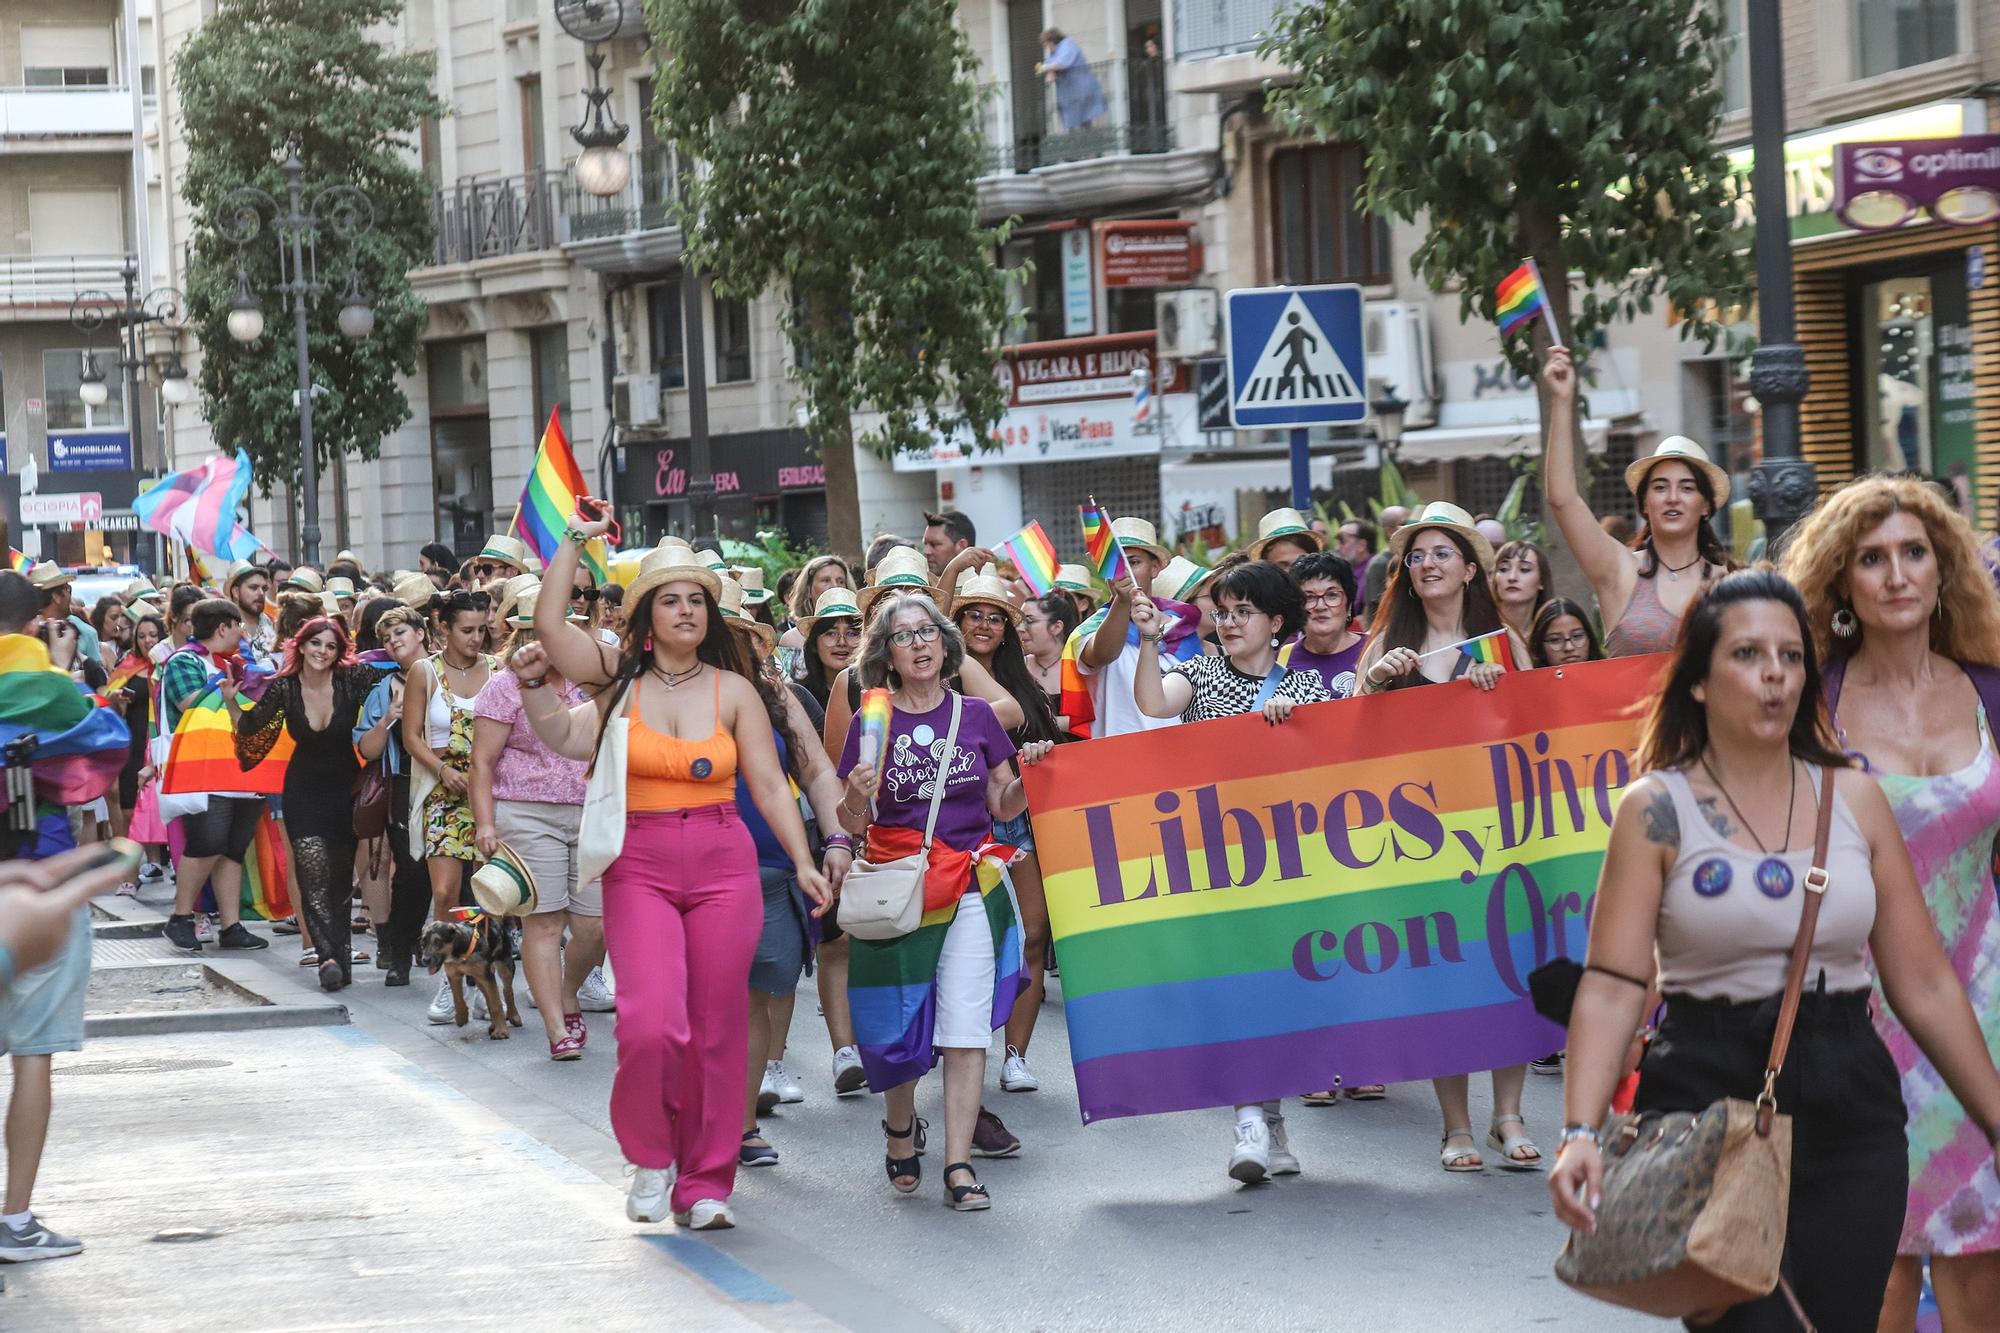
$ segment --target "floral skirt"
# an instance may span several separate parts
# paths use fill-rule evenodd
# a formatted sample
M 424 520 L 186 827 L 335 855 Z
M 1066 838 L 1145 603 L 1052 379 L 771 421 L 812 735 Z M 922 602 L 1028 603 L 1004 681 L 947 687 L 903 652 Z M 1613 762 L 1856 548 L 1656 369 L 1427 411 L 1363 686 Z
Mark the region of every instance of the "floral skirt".
M 475 823 L 468 796 L 454 796 L 440 783 L 427 796 L 422 807 L 423 853 L 425 857 L 446 857 L 466 861 L 481 861 L 475 846 Z

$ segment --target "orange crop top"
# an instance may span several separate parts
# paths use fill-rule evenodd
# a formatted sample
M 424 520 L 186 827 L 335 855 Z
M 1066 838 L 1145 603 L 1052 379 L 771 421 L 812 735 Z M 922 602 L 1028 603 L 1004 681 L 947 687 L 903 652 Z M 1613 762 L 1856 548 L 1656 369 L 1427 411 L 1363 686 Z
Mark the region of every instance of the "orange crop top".
M 715 683 L 716 729 L 709 737 L 687 740 L 647 728 L 640 713 L 638 694 L 641 682 L 634 680 L 632 704 L 628 712 L 626 809 L 630 812 L 655 812 L 710 806 L 733 801 L 738 758 L 734 738 L 720 723 L 720 674 L 718 670 Z

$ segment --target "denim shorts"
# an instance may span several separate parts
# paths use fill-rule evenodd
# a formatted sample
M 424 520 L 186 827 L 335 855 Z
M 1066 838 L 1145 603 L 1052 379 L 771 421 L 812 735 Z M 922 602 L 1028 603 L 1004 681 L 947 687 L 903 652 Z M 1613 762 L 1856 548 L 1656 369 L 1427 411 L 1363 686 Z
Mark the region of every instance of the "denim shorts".
M 1015 847 L 1023 852 L 1036 850 L 1029 814 L 1025 811 L 1019 817 L 994 823 L 992 836 L 995 841 Z
M 810 907 L 790 868 L 758 867 L 763 899 L 763 923 L 749 978 L 751 989 L 771 995 L 789 995 L 796 989 L 808 961 L 809 932 L 807 923 Z
M 88 907 L 80 907 L 72 918 L 70 935 L 62 953 L 45 965 L 17 978 L 0 996 L 0 1053 L 18 1056 L 44 1055 L 81 1049 L 83 1043 L 85 996 L 90 974 L 92 949 L 91 920 Z

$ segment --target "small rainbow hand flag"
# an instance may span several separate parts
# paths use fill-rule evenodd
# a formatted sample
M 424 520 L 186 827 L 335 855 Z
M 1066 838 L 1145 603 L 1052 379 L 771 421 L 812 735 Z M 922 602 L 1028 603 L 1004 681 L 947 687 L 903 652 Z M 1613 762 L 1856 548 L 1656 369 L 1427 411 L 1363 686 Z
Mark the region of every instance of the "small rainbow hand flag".
M 1104 580 L 1115 587 L 1122 578 L 1131 578 L 1130 569 L 1118 540 L 1112 529 L 1110 517 L 1092 496 L 1087 504 L 1078 506 L 1085 545 L 1093 567 Z
M 512 527 L 546 567 L 554 555 L 579 497 L 588 493 L 582 474 L 560 424 L 559 409 L 553 409 L 523 490 Z M 603 538 L 585 544 L 581 561 L 592 571 L 598 587 L 610 581 L 609 549 Z
M 1506 337 L 1533 319 L 1538 313 L 1547 315 L 1546 295 L 1535 262 L 1531 259 L 1524 262 L 1499 284 L 1496 294 L 1496 313 L 1501 334 Z M 1550 334 L 1555 339 L 1555 326 L 1550 315 Z
M 861 731 L 857 755 L 858 761 L 864 765 L 879 766 L 884 750 L 887 732 L 892 718 L 893 706 L 890 690 L 875 687 L 864 692 L 857 714 Z
M 33 558 L 9 546 L 6 555 L 6 569 L 26 575 L 34 563 Z
M 1023 530 L 995 546 L 995 552 L 1012 563 L 1022 581 L 1026 583 L 1037 597 L 1045 596 L 1053 590 L 1058 564 L 1055 548 L 1038 521 L 1031 521 Z
M 1495 665 L 1506 671 L 1519 671 L 1518 665 L 1514 661 L 1505 628 L 1468 640 L 1458 645 L 1458 650 L 1476 664 Z

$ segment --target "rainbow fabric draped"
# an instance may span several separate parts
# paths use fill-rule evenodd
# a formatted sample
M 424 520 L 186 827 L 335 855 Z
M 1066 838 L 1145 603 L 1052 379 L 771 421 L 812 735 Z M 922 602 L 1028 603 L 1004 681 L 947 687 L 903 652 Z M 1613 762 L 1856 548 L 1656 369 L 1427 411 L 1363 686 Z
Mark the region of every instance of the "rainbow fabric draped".
M 1080 646 L 1096 633 L 1111 609 L 1107 606 L 1097 611 L 1074 630 L 1065 643 L 1061 661 L 1060 696 L 1057 712 L 1069 720 L 1069 732 L 1082 739 L 1090 739 L 1096 715 L 1086 676 L 1078 669 L 1077 658 Z M 1169 599 L 1152 598 L 1155 605 L 1176 620 L 1162 640 L 1162 651 L 1174 661 L 1186 661 L 1202 652 L 1202 642 L 1197 632 L 1200 621 L 1199 608 Z M 1136 644 L 1141 640 L 1136 625 L 1128 624 L 1127 644 Z
M 54 666 L 44 642 L 30 635 L 0 635 L 0 748 L 30 734 L 38 738 L 32 766 L 37 800 L 65 807 L 92 801 L 114 788 L 129 752 L 130 735 L 123 717 L 83 692 L 66 672 Z M 4 807 L 5 795 L 0 790 L 0 807 Z
M 176 727 L 161 778 L 163 794 L 222 792 L 271 795 L 282 794 L 286 768 L 295 746 L 288 732 L 282 727 L 268 729 L 269 749 L 247 765 L 239 756 L 238 736 L 218 688 L 212 689 L 184 711 Z
M 260 816 L 252 843 L 244 858 L 239 902 L 243 916 L 266 920 L 281 920 L 293 914 L 294 906 L 289 894 L 289 863 L 287 849 L 277 823 L 266 808 Z M 178 819 L 167 824 L 167 845 L 177 859 L 182 853 L 186 839 Z M 197 898 L 196 910 L 207 913 L 217 909 L 213 880 L 204 884 Z

